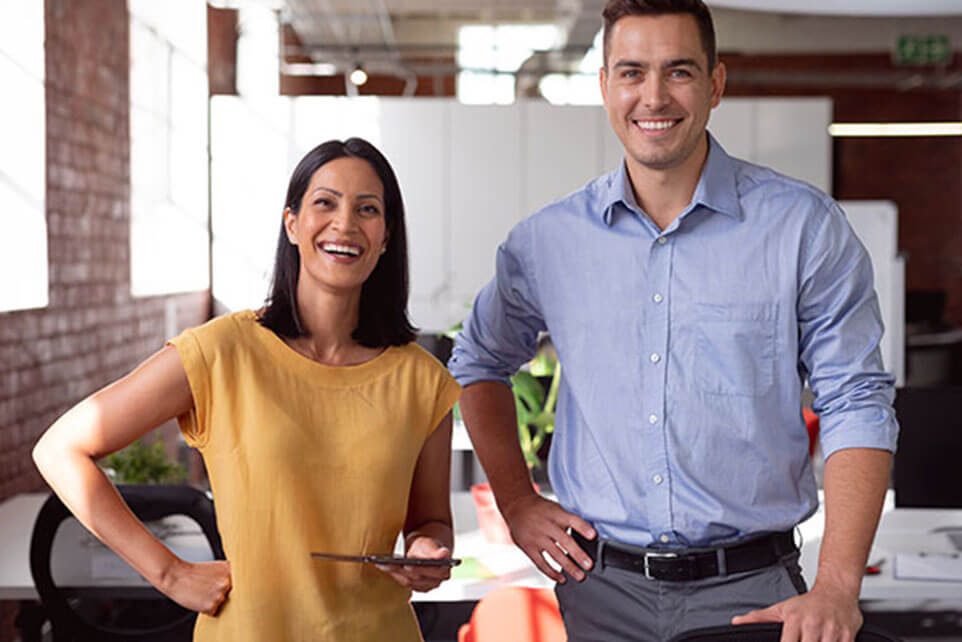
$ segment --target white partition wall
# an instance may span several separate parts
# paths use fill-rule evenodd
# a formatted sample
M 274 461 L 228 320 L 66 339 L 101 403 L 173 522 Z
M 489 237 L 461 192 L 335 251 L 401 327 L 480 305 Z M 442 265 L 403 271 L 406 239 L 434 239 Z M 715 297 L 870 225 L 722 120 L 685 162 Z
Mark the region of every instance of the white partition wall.
M 831 140 L 828 131 L 832 116 L 832 102 L 830 98 L 800 97 L 796 98 L 724 98 L 721 103 L 712 113 L 708 128 L 729 154 L 762 165 L 770 167 L 782 173 L 807 182 L 831 194 L 832 163 Z
M 623 150 L 600 107 L 560 107 L 528 100 L 508 106 L 467 106 L 450 99 L 279 97 L 255 109 L 242 98 L 218 97 L 212 103 L 212 181 L 215 237 L 214 296 L 232 308 L 261 305 L 265 291 L 286 180 L 301 154 L 325 139 L 363 136 L 382 149 L 398 174 L 407 209 L 411 259 L 412 321 L 426 331 L 440 331 L 463 319 L 478 290 L 493 276 L 495 251 L 512 226 L 540 206 L 567 194 L 622 162 Z M 828 190 L 831 176 L 829 126 L 830 99 L 738 99 L 726 99 L 713 114 L 710 129 L 732 155 L 763 163 Z
M 524 136 L 522 141 L 524 158 L 522 190 L 522 212 L 532 212 L 552 201 L 580 188 L 599 174 L 604 166 L 604 124 L 597 117 L 599 108 L 591 106 L 554 106 L 546 102 L 522 102 L 522 111 Z
M 447 149 L 451 134 L 451 116 L 446 100 L 435 99 L 413 100 L 382 100 L 380 123 L 381 135 L 380 148 L 392 164 L 400 183 L 406 211 L 411 282 L 410 313 L 417 325 L 437 329 L 445 323 L 444 306 L 451 288 L 451 217 L 443 215 L 443 209 L 451 200 L 450 168 Z
M 895 375 L 898 387 L 905 384 L 905 315 L 904 304 L 905 298 L 904 259 L 898 255 L 897 242 L 898 216 L 897 206 L 891 201 L 842 201 L 841 205 L 855 232 L 869 253 L 873 267 L 876 290 L 885 328 L 881 349 L 884 364 L 887 371 Z

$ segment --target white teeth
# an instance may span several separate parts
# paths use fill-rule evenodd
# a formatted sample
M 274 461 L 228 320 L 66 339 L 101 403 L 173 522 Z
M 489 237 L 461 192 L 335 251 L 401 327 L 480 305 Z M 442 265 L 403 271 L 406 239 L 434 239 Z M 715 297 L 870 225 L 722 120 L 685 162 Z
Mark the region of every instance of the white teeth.
M 647 130 L 665 130 L 674 126 L 678 122 L 673 120 L 669 121 L 662 120 L 656 121 L 643 121 L 637 120 L 633 122 L 641 128 Z
M 335 252 L 345 254 L 349 254 L 353 256 L 359 256 L 361 252 L 359 248 L 351 246 L 332 243 L 323 243 L 321 249 L 327 252 Z

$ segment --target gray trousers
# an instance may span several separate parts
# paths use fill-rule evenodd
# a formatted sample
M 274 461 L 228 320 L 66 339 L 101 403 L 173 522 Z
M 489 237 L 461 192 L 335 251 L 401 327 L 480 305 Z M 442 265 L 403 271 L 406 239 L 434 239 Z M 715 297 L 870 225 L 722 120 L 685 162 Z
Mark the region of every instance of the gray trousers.
M 799 553 L 791 553 L 772 566 L 751 571 L 687 582 L 672 582 L 647 579 L 641 574 L 617 568 L 595 566 L 582 583 L 567 577 L 565 584 L 557 584 L 555 588 L 569 641 L 574 642 L 665 641 L 680 633 L 701 627 L 727 625 L 734 616 L 765 607 L 805 592 L 806 588 L 798 561 Z

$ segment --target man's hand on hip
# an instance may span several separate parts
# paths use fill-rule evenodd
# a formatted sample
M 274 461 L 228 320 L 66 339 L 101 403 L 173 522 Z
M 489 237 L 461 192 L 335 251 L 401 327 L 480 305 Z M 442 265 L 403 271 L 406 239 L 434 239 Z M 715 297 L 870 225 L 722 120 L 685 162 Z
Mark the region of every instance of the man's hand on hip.
M 592 560 L 576 543 L 567 529 L 576 530 L 587 539 L 593 539 L 596 535 L 594 528 L 582 518 L 565 510 L 557 503 L 532 493 L 516 499 L 504 509 L 503 514 L 515 542 L 533 562 L 540 571 L 557 582 L 562 583 L 566 581 L 564 574 L 552 568 L 542 554 L 547 553 L 567 574 L 579 581 L 585 578 L 584 570 L 592 568 Z
M 750 612 L 732 619 L 734 625 L 764 622 L 782 622 L 783 626 L 780 642 L 852 642 L 863 623 L 863 617 L 858 607 L 858 599 L 847 592 L 817 585 L 809 592 L 775 604 L 767 608 Z

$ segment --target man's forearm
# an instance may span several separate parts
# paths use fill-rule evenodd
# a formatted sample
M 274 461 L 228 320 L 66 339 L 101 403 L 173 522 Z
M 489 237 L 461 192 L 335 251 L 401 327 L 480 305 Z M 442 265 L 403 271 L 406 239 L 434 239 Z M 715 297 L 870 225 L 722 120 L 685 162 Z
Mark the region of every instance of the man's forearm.
M 826 520 L 819 560 L 816 587 L 829 587 L 854 599 L 858 596 L 867 559 L 876 530 L 891 469 L 892 454 L 885 450 L 862 448 L 838 450 L 827 459 L 825 470 L 825 506 Z
M 519 442 L 514 397 L 509 387 L 499 382 L 482 381 L 466 386 L 459 400 L 462 415 L 476 453 L 484 469 L 502 511 L 516 499 L 534 493 Z

